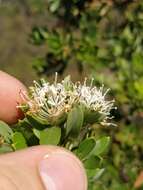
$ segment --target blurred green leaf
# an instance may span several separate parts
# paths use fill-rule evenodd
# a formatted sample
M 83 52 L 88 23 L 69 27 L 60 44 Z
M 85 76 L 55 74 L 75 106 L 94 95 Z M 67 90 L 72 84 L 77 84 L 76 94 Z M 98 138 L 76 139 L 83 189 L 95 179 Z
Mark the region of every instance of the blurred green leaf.
M 15 150 L 17 150 L 22 149 L 27 147 L 27 144 L 25 139 L 23 135 L 21 135 L 23 134 L 19 132 L 15 132 L 13 135 L 12 142 L 13 140 L 13 146 Z
M 67 119 L 66 132 L 67 136 L 70 132 L 70 136 L 75 137 L 77 137 L 78 136 L 81 129 L 83 125 L 84 117 L 83 111 L 81 106 L 75 106 L 69 113 Z
M 88 138 L 84 140 L 80 143 L 80 144 L 76 152 L 79 158 L 82 159 L 83 159 L 89 156 L 90 152 L 92 152 L 93 148 L 94 149 L 96 141 L 95 143 L 95 140 L 92 138 Z
M 101 159 L 99 157 L 92 155 L 88 158 L 86 158 L 88 159 L 84 161 L 84 165 L 86 169 L 94 169 L 100 167 Z
M 11 152 L 13 152 L 13 149 L 11 145 L 7 144 L 2 144 L 4 145 L 0 145 L 0 154 Z
M 40 132 L 40 145 L 48 144 L 49 145 L 58 145 L 60 141 L 61 137 L 61 129 L 58 127 L 52 127 L 47 129 L 46 129 Z
M 105 153 L 105 150 L 106 152 L 108 148 L 110 143 L 110 137 L 102 137 L 102 138 L 96 141 L 96 144 L 92 153 L 96 155 L 100 155 L 104 153 Z
M 103 116 L 98 112 L 90 111 L 86 110 L 88 111 L 85 111 L 85 122 L 92 124 L 95 123 L 100 123 L 101 120 L 103 120 Z
M 39 139 L 40 139 L 40 135 L 41 131 L 37 129 L 33 128 L 33 132 L 35 136 Z
M 39 118 L 34 116 L 34 115 L 27 114 L 26 117 L 31 126 L 38 129 L 43 129 L 47 127 L 48 125 L 48 121 L 44 121 L 40 119 Z
M 49 0 L 50 6 L 49 4 L 50 7 L 49 8 L 51 12 L 54 12 L 59 8 L 60 4 L 60 0 Z
M 95 181 L 93 180 L 98 180 L 104 172 L 106 170 L 102 168 L 103 169 L 97 168 L 95 169 L 86 169 L 87 176 L 89 179 L 90 180 Z
M 3 140 L 9 143 L 11 142 L 13 132 L 11 128 L 10 129 L 9 125 L 2 121 L 0 121 L 0 136 L 1 136 L 5 139 Z
M 32 42 L 37 45 L 40 45 L 44 43 L 48 37 L 48 33 L 46 28 L 38 27 L 34 27 L 32 30 L 32 34 L 30 35 L 31 39 Z

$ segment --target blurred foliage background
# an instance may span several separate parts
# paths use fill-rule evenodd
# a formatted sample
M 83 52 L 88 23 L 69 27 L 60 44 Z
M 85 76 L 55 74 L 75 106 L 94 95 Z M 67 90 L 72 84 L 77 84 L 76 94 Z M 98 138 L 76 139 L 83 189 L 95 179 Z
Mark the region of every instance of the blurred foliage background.
M 42 77 L 50 79 L 54 74 L 57 71 L 62 79 L 66 74 L 70 74 L 73 80 L 82 80 L 86 76 L 94 79 L 95 84 L 99 86 L 103 84 L 108 88 L 111 88 L 110 96 L 115 98 L 118 110 L 113 113 L 117 127 L 112 127 L 102 128 L 97 126 L 97 131 L 96 136 L 102 136 L 109 133 L 112 138 L 112 144 L 106 160 L 106 171 L 101 180 L 96 182 L 95 186 L 95 190 L 135 190 L 134 184 L 138 175 L 143 169 L 143 74 L 143 0 L 72 0 L 68 1 L 64 0 L 10 0 L 0 0 L 0 69 L 5 71 L 17 77 L 27 85 L 31 84 L 32 80 Z M 138 189 L 143 189 L 143 186 L 139 185 Z

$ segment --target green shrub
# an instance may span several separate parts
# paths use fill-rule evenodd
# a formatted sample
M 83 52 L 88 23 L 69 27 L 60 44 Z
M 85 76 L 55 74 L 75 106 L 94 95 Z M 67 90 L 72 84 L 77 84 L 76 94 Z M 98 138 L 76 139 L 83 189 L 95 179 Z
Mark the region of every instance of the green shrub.
M 101 181 L 96 181 L 94 189 L 98 190 L 134 190 L 133 184 L 139 172 L 143 166 L 142 161 L 143 150 L 142 135 L 143 131 L 142 127 L 143 123 L 143 40 L 143 1 L 116 0 L 112 1 L 86 0 L 73 0 L 69 1 L 63 0 L 57 0 L 41 1 L 31 0 L 26 2 L 31 13 L 40 12 L 44 14 L 47 12 L 47 25 L 42 24 L 34 26 L 29 37 L 33 46 L 45 46 L 46 52 L 44 56 L 38 55 L 33 62 L 33 66 L 38 74 L 42 76 L 52 75 L 56 70 L 59 74 L 63 74 L 66 69 L 69 65 L 75 64 L 80 74 L 83 70 L 88 70 L 89 76 L 94 78 L 97 85 L 103 84 L 112 89 L 110 95 L 115 97 L 118 110 L 113 112 L 118 127 L 107 127 L 102 129 L 95 125 L 96 131 L 95 138 L 105 135 L 112 136 L 112 145 L 109 153 L 105 161 L 106 169 Z M 18 144 L 17 149 L 20 146 L 25 146 L 25 142 L 18 132 L 13 139 L 21 139 L 22 144 Z M 27 131 L 28 139 L 33 139 L 33 132 Z M 36 137 L 33 142 L 29 141 L 29 145 L 38 143 Z M 7 146 L 3 149 L 6 151 L 12 151 L 11 147 Z M 91 162 L 96 162 L 99 160 L 92 157 Z M 86 162 L 86 166 L 90 167 L 90 163 Z

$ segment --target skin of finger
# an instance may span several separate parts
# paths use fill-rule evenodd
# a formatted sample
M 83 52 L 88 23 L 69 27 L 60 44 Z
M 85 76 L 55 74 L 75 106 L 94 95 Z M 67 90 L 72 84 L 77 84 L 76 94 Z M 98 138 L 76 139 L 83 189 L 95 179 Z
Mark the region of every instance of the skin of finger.
M 40 190 L 44 190 L 44 188 L 39 175 L 38 168 L 38 163 L 43 159 L 45 155 L 55 153 L 55 152 L 68 153 L 71 157 L 75 163 L 75 168 L 77 163 L 77 162 L 83 171 L 83 167 L 81 162 L 71 153 L 65 149 L 54 146 L 35 146 L 37 147 L 33 147 L 20 151 L 18 151 L 14 153 L 10 153 L 0 156 L 0 169 L 1 167 L 0 173 L 0 189 L 2 189 L 1 187 L 10 187 L 11 190 L 15 190 L 20 188 L 22 190 L 29 189 Z M 87 180 L 85 174 L 83 174 L 85 181 L 82 182 L 87 184 Z M 78 178 L 77 181 L 78 183 Z
M 23 117 L 22 112 L 15 106 L 19 105 L 17 104 L 22 102 L 22 100 L 19 93 L 20 93 L 21 89 L 22 91 L 26 91 L 26 87 L 19 81 L 15 78 L 2 71 L 0 71 L 0 120 L 2 120 L 8 123 L 8 124 L 12 124 L 17 122 L 18 118 L 19 118 Z

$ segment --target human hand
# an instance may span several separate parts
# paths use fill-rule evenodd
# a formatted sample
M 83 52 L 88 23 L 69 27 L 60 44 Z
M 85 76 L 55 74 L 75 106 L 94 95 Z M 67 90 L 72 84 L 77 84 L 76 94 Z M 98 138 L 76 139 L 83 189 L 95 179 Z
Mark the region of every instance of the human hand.
M 87 180 L 85 172 L 81 162 L 71 153 L 65 149 L 54 146 L 37 146 L 12 153 L 4 154 L 0 156 L 0 190 L 28 190 L 26 189 L 35 190 L 87 190 Z M 25 86 L 16 79 L 1 71 L 0 72 L 0 119 L 10 124 L 15 123 L 22 115 L 18 109 L 16 109 L 17 102 L 20 102 L 19 91 L 22 90 L 26 90 Z

